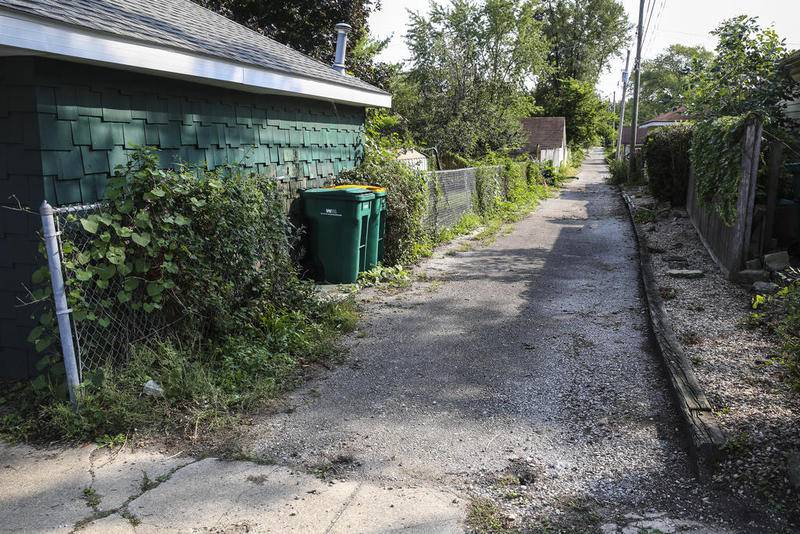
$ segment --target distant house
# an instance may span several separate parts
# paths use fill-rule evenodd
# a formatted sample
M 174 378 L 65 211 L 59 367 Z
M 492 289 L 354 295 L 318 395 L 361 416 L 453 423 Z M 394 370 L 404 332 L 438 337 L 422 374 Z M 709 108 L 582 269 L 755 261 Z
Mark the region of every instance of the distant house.
M 522 126 L 527 139 L 523 151 L 542 161 L 551 161 L 556 168 L 567 161 L 568 156 L 565 117 L 530 117 L 522 120 Z
M 426 156 L 418 151 L 413 149 L 405 149 L 400 152 L 397 157 L 397 160 L 414 170 L 421 171 L 428 171 L 428 160 Z
M 187 0 L 0 0 L 0 207 L 17 207 L 17 202 L 34 209 L 45 199 L 55 206 L 92 203 L 102 199 L 107 178 L 137 144 L 158 147 L 161 167 L 168 168 L 180 161 L 216 167 L 237 163 L 274 178 L 289 199 L 301 188 L 317 186 L 358 163 L 363 153 L 365 107 L 390 107 L 391 95 L 344 72 L 344 66 L 322 63 Z M 0 209 L 0 377 L 17 378 L 32 374 L 36 358 L 26 339 L 31 328 L 28 310 L 17 306 L 33 271 L 44 260 L 38 252 L 40 220 L 17 210 Z
M 649 132 L 656 128 L 660 127 L 673 125 L 688 121 L 690 118 L 683 107 L 681 106 L 669 111 L 661 114 L 640 124 L 637 131 L 637 136 L 636 143 L 637 147 L 642 146 Z M 631 142 L 631 130 L 630 126 L 624 126 L 622 133 L 622 143 L 625 153 L 628 153 Z
M 628 154 L 632 140 L 631 131 L 632 131 L 630 126 L 624 126 L 622 132 L 622 143 L 624 152 Z M 648 132 L 648 128 L 645 128 L 640 126 L 637 131 L 636 147 L 639 147 L 643 145 L 646 136 Z
M 673 125 L 688 121 L 690 118 L 683 106 L 680 106 L 672 110 L 661 114 L 651 119 L 640 124 L 640 128 L 651 129 L 656 127 Z

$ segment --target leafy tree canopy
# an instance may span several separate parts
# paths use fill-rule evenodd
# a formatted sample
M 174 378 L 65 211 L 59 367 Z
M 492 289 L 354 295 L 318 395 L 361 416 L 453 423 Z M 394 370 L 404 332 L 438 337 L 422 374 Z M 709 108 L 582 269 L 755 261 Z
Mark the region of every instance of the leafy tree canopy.
M 332 62 L 335 51 L 335 23 L 346 22 L 352 26 L 347 66 L 354 75 L 385 88 L 396 66 L 375 62 L 374 58 L 386 45 L 388 41 L 374 41 L 369 38 L 368 19 L 370 13 L 380 8 L 380 0 L 301 0 L 281 1 L 249 0 L 193 0 L 196 2 L 245 26 L 326 63 Z
M 713 58 L 713 53 L 700 46 L 693 47 L 677 44 L 673 44 L 653 59 L 642 62 L 639 117 L 641 121 L 645 121 L 684 104 L 693 79 L 696 75 L 707 67 Z M 630 112 L 632 105 L 626 107 L 626 111 Z
M 539 88 L 545 116 L 565 116 L 567 140 L 571 145 L 586 147 L 605 139 L 611 139 L 614 134 L 613 130 L 614 116 L 607 104 L 600 99 L 595 91 L 593 83 L 569 78 L 560 80 L 556 83 L 548 83 Z
M 432 2 L 429 17 L 413 12 L 406 37 L 411 54 L 410 71 L 397 80 L 393 88 L 396 109 L 406 118 L 417 139 L 444 152 L 457 153 L 470 157 L 477 157 L 489 151 L 521 146 L 522 141 L 519 119 L 535 112 L 536 108 L 528 89 L 546 68 L 547 45 L 541 31 L 541 22 L 536 19 L 537 2 L 533 0 L 488 0 L 479 4 L 466 0 L 454 0 L 445 6 Z
M 618 0 L 543 0 L 538 15 L 544 22 L 543 32 L 550 44 L 548 59 L 553 69 L 553 80 L 572 78 L 595 83 L 611 57 L 618 56 L 620 51 L 627 41 L 630 28 L 625 10 Z
M 784 127 L 789 121 L 785 114 L 786 104 L 800 97 L 800 84 L 791 79 L 782 63 L 788 54 L 785 43 L 772 28 L 761 28 L 756 18 L 742 15 L 722 22 L 720 26 L 711 33 L 719 38 L 715 56 L 706 68 L 691 78 L 691 89 L 687 99 L 690 112 L 699 119 L 712 119 L 724 116 L 738 116 L 748 113 L 759 113 L 769 122 Z

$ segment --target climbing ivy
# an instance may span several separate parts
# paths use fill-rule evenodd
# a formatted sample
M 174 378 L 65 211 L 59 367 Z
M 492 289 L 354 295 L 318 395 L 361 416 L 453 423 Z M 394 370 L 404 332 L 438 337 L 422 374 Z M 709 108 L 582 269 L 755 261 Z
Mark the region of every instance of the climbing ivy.
M 482 167 L 476 168 L 475 179 L 475 193 L 473 203 L 476 212 L 483 217 L 489 216 L 496 210 L 500 197 L 500 187 L 497 177 L 497 167 Z
M 701 204 L 714 209 L 726 225 L 732 225 L 736 219 L 738 194 L 741 177 L 741 163 L 742 159 L 741 142 L 747 116 L 724 116 L 719 118 L 697 122 L 694 129 L 691 147 L 691 161 L 696 179 L 696 193 Z
M 288 254 L 287 224 L 274 180 L 249 174 L 232 167 L 213 171 L 185 166 L 172 170 L 158 169 L 158 155 L 154 149 L 143 148 L 133 153 L 127 165 L 120 167 L 107 183 L 106 200 L 100 210 L 85 216 L 69 214 L 66 225 L 82 231 L 63 234 L 64 277 L 73 319 L 78 322 L 90 321 L 104 330 L 123 309 L 150 314 L 158 314 L 170 321 L 180 317 L 190 319 L 185 323 L 206 332 L 227 332 L 240 329 L 248 310 L 263 306 L 265 301 L 280 305 L 281 301 L 291 297 L 296 279 Z M 51 347 L 55 338 L 52 310 L 44 309 L 29 339 L 40 351 Z M 45 267 L 33 275 L 43 297 L 49 294 L 47 271 Z

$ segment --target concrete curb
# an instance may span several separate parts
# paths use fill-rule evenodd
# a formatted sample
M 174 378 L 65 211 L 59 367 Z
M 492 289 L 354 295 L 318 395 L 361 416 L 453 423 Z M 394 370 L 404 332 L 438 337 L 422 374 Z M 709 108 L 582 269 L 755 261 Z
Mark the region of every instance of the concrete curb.
M 640 270 L 643 287 L 648 306 L 648 315 L 650 324 L 656 343 L 665 365 L 674 397 L 689 434 L 689 452 L 693 470 L 701 478 L 706 478 L 712 473 L 726 442 L 726 436 L 719 426 L 710 404 L 694 374 L 692 366 L 673 330 L 656 283 L 650 253 L 647 247 L 646 237 L 642 234 L 634 218 L 635 209 L 631 199 L 625 192 L 621 191 L 636 237 L 640 262 Z

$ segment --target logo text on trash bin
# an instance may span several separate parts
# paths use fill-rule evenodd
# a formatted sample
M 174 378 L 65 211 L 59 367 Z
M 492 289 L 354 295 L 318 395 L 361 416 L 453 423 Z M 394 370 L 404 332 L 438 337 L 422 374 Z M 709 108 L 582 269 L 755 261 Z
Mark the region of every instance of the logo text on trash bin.
M 331 208 L 326 208 L 321 214 L 321 215 L 330 216 L 341 217 L 342 215 L 337 209 Z

